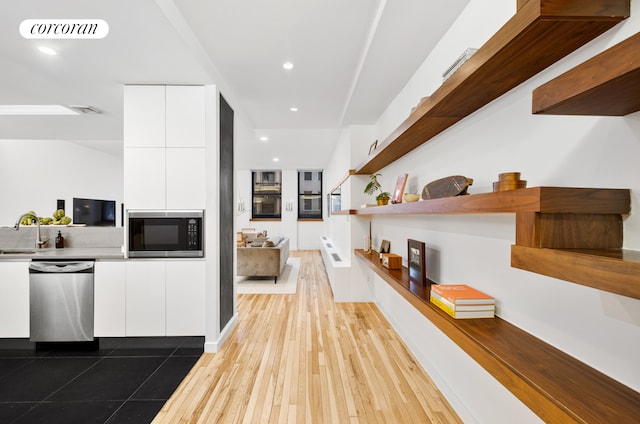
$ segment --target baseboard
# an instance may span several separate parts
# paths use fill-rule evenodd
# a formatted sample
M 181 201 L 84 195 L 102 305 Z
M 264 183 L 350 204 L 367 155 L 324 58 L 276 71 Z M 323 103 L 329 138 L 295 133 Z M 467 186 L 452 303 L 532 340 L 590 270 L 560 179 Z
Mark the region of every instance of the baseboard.
M 238 315 L 236 312 L 233 317 L 229 321 L 225 327 L 221 332 L 217 340 L 213 341 L 205 341 L 204 348 L 204 352 L 209 353 L 216 353 L 221 348 L 224 343 L 226 339 L 235 327 L 238 321 Z

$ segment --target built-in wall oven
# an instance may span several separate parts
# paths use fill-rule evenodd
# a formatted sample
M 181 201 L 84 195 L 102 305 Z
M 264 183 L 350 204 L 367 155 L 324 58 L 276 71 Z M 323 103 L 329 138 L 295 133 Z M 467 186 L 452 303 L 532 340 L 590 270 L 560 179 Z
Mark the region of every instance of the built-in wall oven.
M 204 257 L 204 210 L 128 210 L 127 215 L 127 249 L 128 257 L 135 258 L 159 258 L 182 257 Z

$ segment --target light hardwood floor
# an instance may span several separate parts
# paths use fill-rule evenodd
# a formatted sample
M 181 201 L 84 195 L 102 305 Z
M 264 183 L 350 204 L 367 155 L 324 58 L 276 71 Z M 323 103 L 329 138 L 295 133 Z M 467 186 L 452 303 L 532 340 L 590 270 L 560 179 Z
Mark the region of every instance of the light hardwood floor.
M 203 355 L 156 417 L 154 423 L 425 423 L 459 423 L 459 419 L 376 306 L 371 303 L 334 303 L 319 251 L 293 251 L 291 257 L 301 257 L 297 295 L 238 295 L 239 323 L 218 353 Z

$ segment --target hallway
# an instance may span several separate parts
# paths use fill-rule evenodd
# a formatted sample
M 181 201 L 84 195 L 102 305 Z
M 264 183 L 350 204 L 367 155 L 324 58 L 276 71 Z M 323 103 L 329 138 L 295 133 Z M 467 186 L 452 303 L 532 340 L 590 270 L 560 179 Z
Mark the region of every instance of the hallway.
M 292 252 L 292 257 L 301 257 L 297 295 L 238 295 L 239 322 L 219 353 L 204 354 L 156 417 L 153 423 L 197 422 L 208 423 L 339 423 L 413 423 L 417 422 L 456 423 L 459 419 L 376 306 L 372 303 L 334 303 L 320 254 L 317 250 Z

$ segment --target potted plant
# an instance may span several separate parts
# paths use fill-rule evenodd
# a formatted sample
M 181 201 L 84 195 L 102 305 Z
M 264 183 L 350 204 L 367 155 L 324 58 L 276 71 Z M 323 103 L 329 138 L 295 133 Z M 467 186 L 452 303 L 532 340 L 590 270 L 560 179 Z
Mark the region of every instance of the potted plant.
M 378 173 L 379 174 L 374 174 L 370 175 L 370 179 L 363 192 L 369 195 L 373 195 L 377 192 L 379 192 L 376 197 L 377 203 L 379 205 L 387 205 L 390 198 L 390 193 L 382 190 L 381 185 L 376 178 L 382 175 Z

